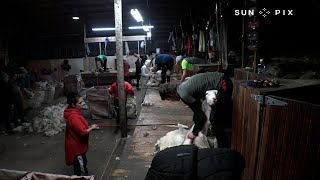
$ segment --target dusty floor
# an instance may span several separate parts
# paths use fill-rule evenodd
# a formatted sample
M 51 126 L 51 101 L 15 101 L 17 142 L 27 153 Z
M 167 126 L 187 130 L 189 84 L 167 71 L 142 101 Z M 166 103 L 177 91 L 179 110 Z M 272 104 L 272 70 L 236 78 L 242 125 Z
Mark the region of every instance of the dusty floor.
M 72 175 L 73 171 L 72 166 L 66 166 L 64 159 L 64 132 L 51 137 L 46 137 L 39 134 L 29 134 L 17 133 L 13 135 L 4 135 L 0 136 L 0 169 L 5 169 L 25 171 L 32 171 L 56 174 Z M 89 174 L 94 175 L 96 179 L 100 179 L 103 173 L 108 169 L 108 165 L 113 159 L 110 158 L 111 154 L 115 148 L 115 146 L 119 141 L 120 133 L 114 135 L 114 128 L 102 128 L 91 133 L 89 143 L 89 152 L 87 153 Z M 140 112 L 141 106 L 146 90 L 145 89 L 140 91 L 136 91 L 137 107 L 138 112 Z M 99 120 L 91 120 L 88 110 L 85 110 L 84 114 L 90 124 L 95 123 L 106 123 L 105 121 Z M 128 135 L 133 134 L 135 127 L 131 127 Z M 129 123 L 136 123 L 137 120 L 132 119 L 127 122 Z M 28 115 L 31 116 L 39 111 L 33 111 Z M 61 101 L 66 101 L 63 97 Z M 56 102 L 61 100 L 59 98 Z
M 180 101 L 162 101 L 156 88 L 150 88 L 147 92 L 145 100 L 149 99 L 155 104 L 151 106 L 143 106 L 139 118 L 138 125 L 152 124 L 152 126 L 137 126 L 132 136 L 122 140 L 117 147 L 116 152 L 113 158 L 119 160 L 112 161 L 111 168 L 107 170 L 101 179 L 116 180 L 139 180 L 144 179 L 150 166 L 156 150 L 155 145 L 158 140 L 168 132 L 178 128 L 165 125 L 153 125 L 156 124 L 175 124 L 180 123 L 191 127 L 192 123 L 192 111 Z

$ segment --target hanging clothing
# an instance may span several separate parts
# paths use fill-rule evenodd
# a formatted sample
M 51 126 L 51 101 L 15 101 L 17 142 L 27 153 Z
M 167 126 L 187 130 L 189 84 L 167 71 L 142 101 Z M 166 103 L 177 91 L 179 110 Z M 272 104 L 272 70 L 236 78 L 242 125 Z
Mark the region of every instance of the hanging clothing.
M 127 60 L 123 60 L 123 67 L 124 75 L 125 77 L 129 77 L 129 73 L 130 65 L 128 61 Z
M 107 37 L 105 40 L 104 53 L 107 54 L 106 52 L 107 48 L 107 43 L 108 45 L 109 39 Z
M 214 45 L 214 34 L 213 29 L 210 29 L 209 33 L 210 39 L 210 46 L 213 47 Z
M 173 32 L 172 30 L 169 34 L 168 44 L 169 42 L 169 45 L 171 41 L 172 43 L 172 50 L 176 50 L 176 41 L 175 43 L 176 40 Z
M 204 31 L 200 31 L 199 34 L 199 52 L 205 52 L 206 47 L 205 42 L 205 32 Z
M 89 44 L 85 44 L 86 51 L 87 57 L 90 53 L 90 51 Z
M 126 56 L 128 56 L 130 52 L 128 42 L 125 42 L 125 48 Z
M 145 42 L 143 41 L 141 41 L 140 46 L 140 48 L 144 48 L 145 46 Z
M 192 49 L 191 40 L 191 36 L 189 35 L 187 39 L 187 41 L 185 47 L 187 54 L 190 55 L 192 54 Z

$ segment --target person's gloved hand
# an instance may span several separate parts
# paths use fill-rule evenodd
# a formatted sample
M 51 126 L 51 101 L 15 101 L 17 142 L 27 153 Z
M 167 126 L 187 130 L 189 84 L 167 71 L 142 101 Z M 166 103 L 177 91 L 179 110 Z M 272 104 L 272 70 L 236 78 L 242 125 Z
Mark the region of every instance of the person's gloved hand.
M 197 137 L 191 130 L 189 133 L 188 131 L 187 138 L 193 140 Z
M 210 106 L 215 105 L 217 102 L 217 97 L 218 91 L 216 90 L 208 90 L 210 91 L 206 91 L 206 100 Z
M 190 130 L 187 134 L 185 139 L 183 143 L 185 145 L 190 145 L 194 140 L 197 136 L 195 136 L 193 132 Z

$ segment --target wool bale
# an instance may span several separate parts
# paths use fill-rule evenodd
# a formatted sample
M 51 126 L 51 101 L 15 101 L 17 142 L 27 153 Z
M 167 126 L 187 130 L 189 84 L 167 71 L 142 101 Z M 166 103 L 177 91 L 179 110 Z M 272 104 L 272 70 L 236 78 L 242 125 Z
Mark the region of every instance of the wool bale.
M 35 91 L 34 95 L 31 99 L 27 99 L 25 104 L 26 108 L 25 106 L 26 110 L 28 108 L 37 108 L 41 107 L 41 103 L 43 103 L 45 98 L 45 91 L 41 90 L 36 90 L 38 91 Z
M 52 86 L 45 89 L 45 95 L 43 103 L 51 103 L 53 101 L 55 93 L 55 87 Z
M 112 97 L 107 90 L 108 87 L 106 86 L 97 86 L 87 89 L 86 94 L 91 115 L 92 115 L 92 119 L 110 119 L 114 118 L 115 113 L 114 112 L 114 108 L 113 99 Z

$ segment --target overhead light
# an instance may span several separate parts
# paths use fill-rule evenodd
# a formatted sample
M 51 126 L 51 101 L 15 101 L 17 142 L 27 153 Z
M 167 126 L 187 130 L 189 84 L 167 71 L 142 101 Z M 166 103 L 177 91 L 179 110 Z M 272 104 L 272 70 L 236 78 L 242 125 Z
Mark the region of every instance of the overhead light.
M 137 22 L 143 22 L 143 19 L 140 13 L 137 9 L 131 9 L 131 13 L 134 18 L 135 18 Z
M 92 28 L 93 31 L 110 31 L 115 30 L 115 28 Z
M 79 17 L 75 16 L 73 17 L 72 18 L 72 19 L 77 20 L 79 20 Z
M 150 29 L 155 27 L 153 26 L 133 26 L 129 27 L 129 29 Z

